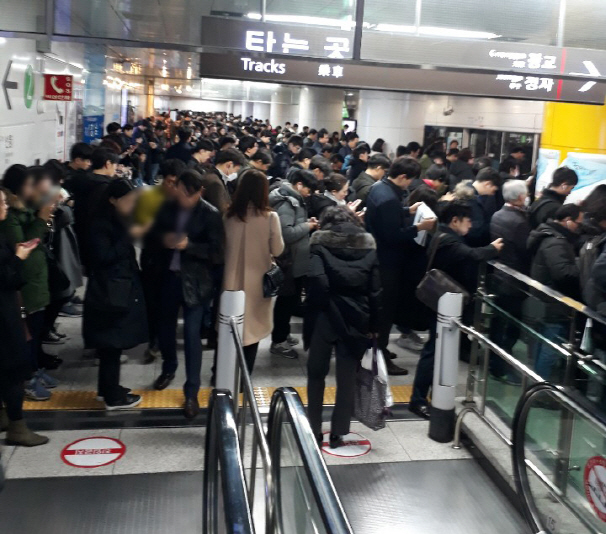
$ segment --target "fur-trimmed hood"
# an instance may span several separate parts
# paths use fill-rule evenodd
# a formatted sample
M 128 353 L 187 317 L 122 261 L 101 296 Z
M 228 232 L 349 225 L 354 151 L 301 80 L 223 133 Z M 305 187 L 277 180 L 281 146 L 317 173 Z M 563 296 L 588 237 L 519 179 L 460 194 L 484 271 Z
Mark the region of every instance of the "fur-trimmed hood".
M 13 208 L 19 210 L 25 210 L 26 207 L 20 198 L 17 195 L 7 190 L 5 192 L 7 199 L 6 198 L 9 208 Z
M 376 250 L 376 244 L 372 235 L 363 231 L 352 231 L 353 225 L 349 227 L 342 226 L 337 227 L 333 230 L 320 230 L 315 232 L 312 236 L 310 242 L 311 246 L 317 245 L 332 249 L 369 250 Z

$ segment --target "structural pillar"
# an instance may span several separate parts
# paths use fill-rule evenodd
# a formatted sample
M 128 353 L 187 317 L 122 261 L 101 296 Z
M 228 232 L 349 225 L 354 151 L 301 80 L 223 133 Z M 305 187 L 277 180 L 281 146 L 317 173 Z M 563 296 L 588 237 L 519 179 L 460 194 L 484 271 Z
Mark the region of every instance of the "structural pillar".
M 303 87 L 300 92 L 298 124 L 301 129 L 305 126 L 316 129 L 325 128 L 331 132 L 336 131 L 340 132 L 342 127 L 344 93 L 343 89 L 336 89 L 321 87 Z
M 292 99 L 292 90 L 286 90 L 282 87 L 278 87 L 272 94 L 271 97 L 269 117 L 271 125 L 274 127 L 279 125 L 283 126 L 287 122 L 294 123 L 298 121 L 299 113 L 299 106 L 298 102 L 294 103 Z
M 427 96 L 419 94 L 367 90 L 362 90 L 359 95 L 357 131 L 361 138 L 372 145 L 377 138 L 383 138 L 387 143 L 387 154 L 395 153 L 397 146 L 407 144 L 412 141 L 423 143 L 427 100 Z

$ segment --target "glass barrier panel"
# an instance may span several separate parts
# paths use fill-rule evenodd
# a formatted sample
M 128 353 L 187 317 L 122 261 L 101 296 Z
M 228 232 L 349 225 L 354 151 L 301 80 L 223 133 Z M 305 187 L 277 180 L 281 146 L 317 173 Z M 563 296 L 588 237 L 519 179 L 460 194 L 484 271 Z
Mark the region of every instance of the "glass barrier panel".
M 542 391 L 532 398 L 525 432 L 525 456 L 530 477 L 532 496 L 540 513 L 546 521 L 546 528 L 551 524 L 550 532 L 583 532 L 600 533 L 606 531 L 606 429 L 569 408 L 549 391 Z M 541 480 L 533 468 L 542 474 L 543 478 L 551 484 L 551 488 Z
M 281 428 L 281 451 L 279 471 L 280 480 L 279 487 L 282 532 L 296 534 L 319 534 L 327 532 L 323 524 L 319 508 L 316 502 L 309 479 L 302 460 L 291 423 L 282 423 Z

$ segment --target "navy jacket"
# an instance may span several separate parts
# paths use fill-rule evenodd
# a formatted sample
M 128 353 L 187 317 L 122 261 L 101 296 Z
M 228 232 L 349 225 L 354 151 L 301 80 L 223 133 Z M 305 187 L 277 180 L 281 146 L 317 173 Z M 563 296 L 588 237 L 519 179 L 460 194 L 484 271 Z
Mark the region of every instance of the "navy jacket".
M 417 234 L 417 228 L 413 224 L 413 218 L 410 214 L 408 207 L 402 206 L 405 198 L 405 191 L 400 188 L 387 178 L 383 178 L 370 188 L 366 201 L 367 212 L 365 218 L 367 230 L 373 235 L 377 244 L 377 254 L 381 267 L 392 268 L 401 268 L 406 265 L 408 257 L 407 248 L 412 245 Z
M 169 148 L 166 153 L 166 159 L 179 159 L 186 164 L 188 164 L 191 157 L 191 150 L 188 143 L 179 142 Z

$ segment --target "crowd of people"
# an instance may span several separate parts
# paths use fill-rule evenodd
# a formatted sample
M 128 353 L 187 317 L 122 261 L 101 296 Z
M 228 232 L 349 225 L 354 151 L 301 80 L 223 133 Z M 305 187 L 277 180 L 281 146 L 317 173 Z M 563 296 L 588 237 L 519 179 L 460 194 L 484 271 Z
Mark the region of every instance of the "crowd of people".
M 44 402 L 59 383 L 53 373 L 63 362 L 43 349 L 47 343 L 63 343 L 64 334 L 55 327 L 58 315 L 82 316 L 82 333 L 86 348 L 94 350 L 99 361 L 98 397 L 109 411 L 136 407 L 142 400 L 119 382 L 123 351 L 147 342 L 146 361 L 162 358 L 162 370 L 152 386 L 159 391 L 173 383 L 177 366 L 177 320 L 182 311 L 186 377 L 184 413 L 189 419 L 197 416 L 203 346 L 216 351 L 216 318 L 222 290 L 244 290 L 246 295 L 243 342 L 248 369 L 252 374 L 260 341 L 271 335 L 271 355 L 297 359 L 299 340 L 291 334 L 292 316 L 304 317 L 303 341 L 308 357 L 309 417 L 313 431 L 321 438 L 322 399 L 333 350 L 336 355 L 337 396 L 329 443 L 336 448 L 348 432 L 353 409 L 356 369 L 365 351 L 373 342 L 382 350 L 390 375 L 407 375 L 388 346 L 393 326 L 399 329 L 398 346 L 421 353 L 409 410 L 424 418 L 431 417 L 427 400 L 433 376 L 436 314 L 417 299 L 416 289 L 429 267 L 443 270 L 473 295 L 480 262 L 498 257 L 507 265 L 571 297 L 583 299 L 578 255 L 583 243 L 592 242 L 600 251 L 588 272 L 592 297 L 606 292 L 606 256 L 601 254 L 606 228 L 606 186 L 597 187 L 581 207 L 564 201 L 579 180 L 573 169 L 559 168 L 549 188 L 535 195 L 533 176 L 519 175 L 524 149 L 516 147 L 499 162 L 438 138 L 425 149 L 416 141 L 389 153 L 382 138 L 367 144 L 355 131 L 332 132 L 290 124 L 272 127 L 268 121 L 217 114 L 180 113 L 174 121 L 167 113 L 131 125 L 107 124 L 107 135 L 93 146 L 77 142 L 71 149 L 69 162 L 51 160 L 40 166 L 11 165 L 0 182 L 0 402 L 0 425 L 10 444 L 35 446 L 48 440 L 28 429 L 23 418 L 23 398 Z M 262 280 L 276 262 L 284 276 L 276 299 L 265 297 Z M 548 353 L 537 354 L 536 367 L 547 375 L 552 364 Z M 492 368 L 495 377 L 508 380 L 508 369 Z M 83 301 L 75 294 L 87 282 Z M 471 315 L 473 304 L 466 305 L 464 317 Z M 425 342 L 418 332 L 430 330 Z

